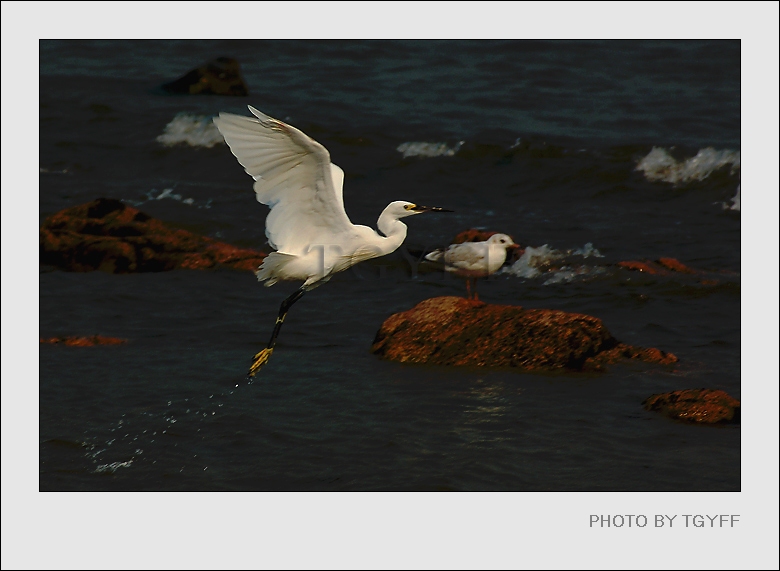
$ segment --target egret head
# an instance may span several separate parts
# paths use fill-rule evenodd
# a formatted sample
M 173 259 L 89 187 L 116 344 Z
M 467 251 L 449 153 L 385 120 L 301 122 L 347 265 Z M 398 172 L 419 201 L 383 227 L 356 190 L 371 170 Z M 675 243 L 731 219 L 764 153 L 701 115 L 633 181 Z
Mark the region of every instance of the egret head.
M 410 215 L 419 214 L 426 212 L 452 212 L 452 211 L 444 208 L 423 206 L 405 201 L 395 201 L 389 205 L 385 211 L 399 219 Z

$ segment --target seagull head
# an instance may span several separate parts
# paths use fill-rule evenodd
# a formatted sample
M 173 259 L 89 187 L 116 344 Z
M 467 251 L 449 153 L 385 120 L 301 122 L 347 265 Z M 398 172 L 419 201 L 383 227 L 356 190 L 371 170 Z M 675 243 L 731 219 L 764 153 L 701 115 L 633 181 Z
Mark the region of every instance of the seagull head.
M 503 246 L 509 249 L 516 249 L 520 247 L 520 246 L 513 242 L 512 238 L 505 234 L 498 233 L 493 235 L 488 238 L 487 242 L 491 244 L 498 244 Z

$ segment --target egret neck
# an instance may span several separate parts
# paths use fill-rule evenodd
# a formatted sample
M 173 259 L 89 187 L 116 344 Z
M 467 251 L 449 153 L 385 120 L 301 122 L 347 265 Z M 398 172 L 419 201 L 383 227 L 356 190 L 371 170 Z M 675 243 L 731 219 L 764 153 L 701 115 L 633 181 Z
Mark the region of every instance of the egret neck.
M 378 245 L 381 251 L 381 255 L 385 255 L 393 252 L 402 244 L 406 237 L 408 228 L 404 223 L 399 220 L 395 212 L 392 203 L 383 211 L 378 220 L 377 226 L 379 230 L 385 236 Z

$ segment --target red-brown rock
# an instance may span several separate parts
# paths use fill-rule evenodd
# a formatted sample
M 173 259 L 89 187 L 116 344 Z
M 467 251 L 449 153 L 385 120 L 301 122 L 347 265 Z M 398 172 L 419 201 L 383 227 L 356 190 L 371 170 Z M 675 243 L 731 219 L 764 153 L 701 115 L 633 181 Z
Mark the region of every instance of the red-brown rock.
M 643 402 L 645 409 L 651 411 L 658 411 L 672 418 L 691 422 L 713 424 L 723 422 L 739 422 L 741 403 L 722 390 L 703 389 L 688 389 L 653 395 Z
M 651 274 L 665 274 L 669 273 L 663 269 L 658 267 L 651 262 L 629 261 L 622 261 L 617 263 L 617 266 L 630 270 Z
M 127 339 L 99 336 L 101 335 L 92 335 L 94 336 L 82 337 L 71 336 L 48 338 L 40 338 L 40 343 L 55 344 L 62 344 L 70 346 L 78 346 L 113 345 L 126 343 Z
M 642 261 L 622 261 L 617 263 L 617 266 L 630 270 L 643 272 L 650 274 L 668 275 L 670 272 L 674 272 L 691 274 L 702 273 L 683 264 L 674 258 L 662 257 L 655 261 L 646 260 Z
M 662 351 L 655 348 L 643 348 L 626 345 L 622 343 L 618 343 L 615 347 L 601 352 L 594 356 L 587 359 L 582 368 L 586 370 L 599 371 L 604 370 L 606 365 L 618 363 L 623 360 L 631 359 L 649 363 L 655 363 L 661 365 L 670 365 L 679 361 L 674 354 Z
M 165 271 L 177 268 L 204 269 L 219 266 L 255 271 L 266 255 L 262 252 L 240 248 L 180 229 L 170 228 L 160 221 L 117 200 L 101 198 L 92 202 L 63 210 L 47 218 L 40 230 L 40 263 L 53 265 L 69 271 L 83 271 L 102 270 L 111 273 L 123 273 Z
M 698 272 L 681 263 L 680 261 L 673 258 L 662 257 L 657 260 L 657 263 L 665 268 L 674 272 L 689 273 L 690 275 Z
M 676 356 L 658 351 L 635 348 L 621 344 L 613 337 L 599 319 L 588 315 L 541 309 L 527 310 L 517 306 L 491 305 L 458 297 L 438 297 L 423 301 L 410 310 L 390 316 L 382 325 L 376 336 L 371 351 L 383 357 L 400 362 L 500 367 L 516 367 L 532 371 L 570 370 L 601 370 L 604 364 L 626 358 L 654 362 L 677 362 Z

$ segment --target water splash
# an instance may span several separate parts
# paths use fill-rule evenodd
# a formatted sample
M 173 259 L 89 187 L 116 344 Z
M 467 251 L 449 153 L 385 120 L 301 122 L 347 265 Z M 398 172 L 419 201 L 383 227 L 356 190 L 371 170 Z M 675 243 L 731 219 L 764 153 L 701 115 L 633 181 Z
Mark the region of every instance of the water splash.
M 741 211 L 741 202 L 740 189 L 741 185 L 737 187 L 735 196 L 728 201 L 732 204 L 725 203 L 721 203 L 724 210 L 730 210 Z
M 428 158 L 442 156 L 452 156 L 461 148 L 465 141 L 459 141 L 454 147 L 450 147 L 445 143 L 415 142 L 405 142 L 398 146 L 396 150 L 403 154 L 403 158 L 418 156 Z
M 131 466 L 133 462 L 133 459 L 123 462 L 114 462 L 110 464 L 105 464 L 97 466 L 94 472 L 97 473 L 114 473 L 117 469 L 122 468 L 127 468 Z
M 642 171 L 648 180 L 668 182 L 674 184 L 685 183 L 697 180 L 704 180 L 714 172 L 731 164 L 731 175 L 740 171 L 740 151 L 720 150 L 709 147 L 699 150 L 696 156 L 679 162 L 663 148 L 653 147 L 649 154 L 640 160 L 635 170 Z
M 510 266 L 503 269 L 501 273 L 507 273 L 524 278 L 533 278 L 541 275 L 543 267 L 557 260 L 563 259 L 564 254 L 551 248 L 546 244 L 539 247 L 526 247 L 525 251 L 521 257 Z
M 584 258 L 591 257 L 596 257 L 603 258 L 604 256 L 594 247 L 592 243 L 587 243 L 581 248 L 576 249 L 570 252 L 571 255 L 576 255 L 581 256 Z
M 191 197 L 184 198 L 181 194 L 174 193 L 174 188 L 166 188 L 159 192 L 156 188 L 153 188 L 145 193 L 145 198 L 141 200 L 137 200 L 123 199 L 123 201 L 136 207 L 151 201 L 168 199 L 178 201 L 190 206 L 196 206 L 200 209 L 210 209 L 214 199 L 209 199 L 201 204 L 197 204 L 195 199 Z
M 157 137 L 156 141 L 168 147 L 183 144 L 195 147 L 211 148 L 218 144 L 224 144 L 224 138 L 213 123 L 211 116 L 193 115 L 185 113 L 179 113 L 167 124 L 163 133 Z
M 547 244 L 537 247 L 527 247 L 521 257 L 510 266 L 504 267 L 500 273 L 509 274 L 522 278 L 532 279 L 544 276 L 546 278 L 542 285 L 550 285 L 570 282 L 574 280 L 605 273 L 605 267 L 573 263 L 572 257 L 587 258 L 603 258 L 604 256 L 589 242 L 582 247 L 572 250 L 560 251 L 552 248 Z

